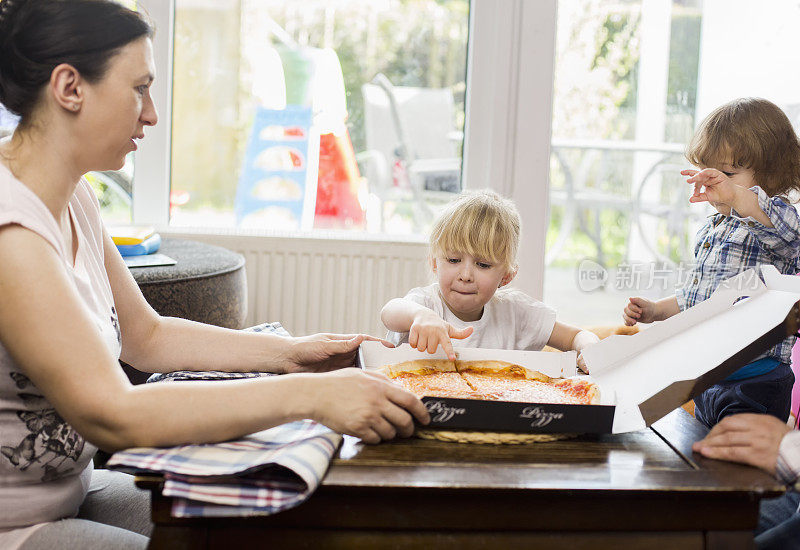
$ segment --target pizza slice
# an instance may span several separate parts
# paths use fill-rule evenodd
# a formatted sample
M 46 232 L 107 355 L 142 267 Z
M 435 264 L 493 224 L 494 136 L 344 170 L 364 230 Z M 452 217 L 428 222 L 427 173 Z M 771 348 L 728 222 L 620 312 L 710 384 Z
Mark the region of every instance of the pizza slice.
M 477 399 L 481 398 L 459 374 L 456 370 L 454 362 L 445 360 L 414 360 L 392 365 L 385 366 L 380 370 L 399 385 L 421 398 L 425 396 L 438 397 L 467 398 Z
M 600 401 L 596 385 L 583 381 L 552 378 L 540 372 L 518 365 L 501 361 L 458 361 L 457 366 L 458 372 L 483 399 L 494 400 L 533 403 L 578 404 L 594 404 Z

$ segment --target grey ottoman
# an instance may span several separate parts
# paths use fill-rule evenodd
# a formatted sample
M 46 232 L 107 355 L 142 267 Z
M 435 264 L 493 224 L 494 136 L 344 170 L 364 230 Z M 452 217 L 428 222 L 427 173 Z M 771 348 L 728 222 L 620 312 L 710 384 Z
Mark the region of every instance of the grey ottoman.
M 242 329 L 247 311 L 247 294 L 244 257 L 227 249 L 194 241 L 168 238 L 163 240 L 160 252 L 176 260 L 177 264 L 173 266 L 131 268 L 131 272 L 149 304 L 161 315 L 183 318 L 228 328 Z

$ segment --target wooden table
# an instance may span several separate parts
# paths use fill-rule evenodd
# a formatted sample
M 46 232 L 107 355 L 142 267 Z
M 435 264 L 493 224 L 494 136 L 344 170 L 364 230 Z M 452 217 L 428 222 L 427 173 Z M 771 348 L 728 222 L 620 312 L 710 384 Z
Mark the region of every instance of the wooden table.
M 150 548 L 415 548 L 455 549 L 504 548 L 592 549 L 617 548 L 632 550 L 641 548 L 724 549 L 750 548 L 760 499 L 782 495 L 783 487 L 771 477 L 754 468 L 705 459 L 691 453 L 691 445 L 708 431 L 680 408 L 646 430 L 622 435 L 582 436 L 573 440 L 520 446 L 463 445 L 414 439 L 401 440 L 367 447 L 347 437 L 321 486 L 304 505 L 273 516 L 256 518 L 182 519 L 170 517 L 170 499 L 161 496 L 159 478 L 137 478 L 138 485 L 153 492 L 153 518 L 156 525 Z

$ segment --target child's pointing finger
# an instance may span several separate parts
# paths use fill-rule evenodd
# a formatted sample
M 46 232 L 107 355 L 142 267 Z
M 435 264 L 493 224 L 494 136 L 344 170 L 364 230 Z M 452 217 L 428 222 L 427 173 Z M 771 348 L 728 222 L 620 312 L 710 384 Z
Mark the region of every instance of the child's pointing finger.
M 453 361 L 457 358 L 453 348 L 451 341 L 447 339 L 441 342 L 442 349 L 447 355 L 449 360 Z

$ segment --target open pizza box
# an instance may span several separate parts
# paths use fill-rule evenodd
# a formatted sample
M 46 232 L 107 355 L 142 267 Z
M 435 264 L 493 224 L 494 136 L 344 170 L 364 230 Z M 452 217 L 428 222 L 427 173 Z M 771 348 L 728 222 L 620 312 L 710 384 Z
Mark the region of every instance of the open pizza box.
M 428 428 L 439 428 L 473 430 L 528 432 L 564 432 L 558 426 L 578 424 L 590 431 L 601 431 L 613 421 L 613 406 L 561 405 L 463 399 L 427 396 L 421 398 L 431 415 L 431 422 Z M 560 353 L 456 347 L 458 359 L 464 361 L 504 361 L 535 370 L 554 378 L 565 378 L 577 375 L 577 353 L 573 351 Z M 416 360 L 447 360 L 447 356 L 440 348 L 433 354 L 419 351 L 404 343 L 396 348 L 388 348 L 379 342 L 368 341 L 361 344 L 359 356 L 360 366 L 367 370 L 378 369 L 384 366 Z M 598 415 L 598 409 L 606 413 Z
M 591 373 L 590 380 L 600 387 L 600 405 L 581 405 L 518 403 L 432 397 L 422 397 L 433 418 L 428 428 L 505 431 L 534 433 L 541 432 L 619 433 L 643 429 L 753 360 L 787 336 L 796 334 L 800 320 L 800 277 L 782 275 L 771 265 L 761 267 L 764 283 L 753 268 L 726 281 L 704 302 L 631 336 L 611 336 L 583 351 L 583 356 Z M 512 362 L 554 377 L 576 376 L 576 352 L 557 353 L 457 348 L 460 360 L 498 360 Z M 406 344 L 392 350 L 375 341 L 361 344 L 359 356 L 360 367 L 370 369 L 416 359 L 447 359 L 441 349 L 432 355 L 415 350 Z

